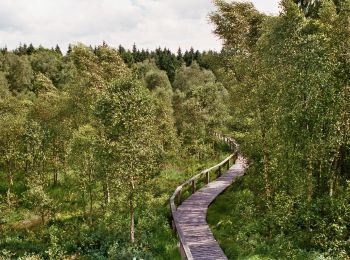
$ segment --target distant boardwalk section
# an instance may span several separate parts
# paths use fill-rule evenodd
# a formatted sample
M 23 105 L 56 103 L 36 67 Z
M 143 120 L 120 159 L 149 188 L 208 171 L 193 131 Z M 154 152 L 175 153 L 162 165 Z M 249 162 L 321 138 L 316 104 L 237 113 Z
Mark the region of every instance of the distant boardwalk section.
M 200 259 L 211 260 L 227 259 L 224 253 L 215 239 L 212 232 L 209 227 L 206 220 L 207 212 L 209 206 L 216 197 L 232 184 L 235 178 L 243 175 L 246 165 L 244 158 L 240 156 L 237 157 L 235 164 L 230 167 L 230 161 L 236 160 L 236 152 L 219 164 L 198 174 L 177 188 L 170 201 L 174 222 L 174 226 L 178 234 L 180 246 L 180 250 L 183 258 L 188 259 Z M 186 186 L 190 186 L 193 194 L 189 197 L 181 204 L 181 192 Z M 199 182 L 203 177 L 206 179 L 207 185 L 196 191 L 196 182 Z M 214 181 L 210 182 L 210 172 L 220 176 Z M 221 175 L 225 167 L 226 173 Z M 181 205 L 176 207 L 176 202 Z

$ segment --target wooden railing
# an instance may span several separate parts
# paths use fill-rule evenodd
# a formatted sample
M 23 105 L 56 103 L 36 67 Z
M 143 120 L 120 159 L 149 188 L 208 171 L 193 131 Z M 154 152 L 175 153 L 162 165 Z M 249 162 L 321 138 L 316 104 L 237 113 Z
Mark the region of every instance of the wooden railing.
M 186 187 L 190 186 L 192 194 L 196 192 L 196 183 L 204 179 L 207 184 L 210 183 L 210 174 L 215 172 L 215 179 L 219 177 L 223 172 L 223 168 L 229 169 L 231 160 L 233 165 L 236 158 L 235 158 L 238 152 L 239 147 L 235 140 L 231 138 L 224 136 L 220 134 L 216 134 L 217 138 L 225 142 L 229 146 L 233 153 L 217 165 L 202 171 L 176 188 L 175 192 L 173 194 L 170 199 L 170 204 L 173 220 L 173 228 L 177 233 L 179 240 L 180 245 L 179 246 L 180 252 L 182 257 L 189 260 L 194 259 L 184 237 L 183 233 L 178 223 L 177 214 L 177 208 L 182 202 L 182 192 Z

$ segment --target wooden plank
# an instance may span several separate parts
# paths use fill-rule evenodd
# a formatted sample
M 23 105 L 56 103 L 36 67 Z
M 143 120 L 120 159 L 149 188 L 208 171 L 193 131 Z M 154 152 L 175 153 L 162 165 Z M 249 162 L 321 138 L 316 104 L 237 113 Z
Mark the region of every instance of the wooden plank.
M 224 174 L 214 181 L 208 184 L 196 192 L 186 200 L 176 209 L 176 213 L 174 219 L 177 231 L 179 235 L 182 246 L 187 249 L 188 253 L 186 256 L 187 259 L 193 259 L 197 260 L 204 259 L 208 260 L 227 259 L 224 253 L 215 239 L 207 223 L 206 218 L 208 208 L 214 199 L 228 187 L 231 185 L 235 178 L 244 174 L 245 164 L 245 160 L 240 155 L 234 165 Z M 219 164 L 219 168 L 224 164 Z

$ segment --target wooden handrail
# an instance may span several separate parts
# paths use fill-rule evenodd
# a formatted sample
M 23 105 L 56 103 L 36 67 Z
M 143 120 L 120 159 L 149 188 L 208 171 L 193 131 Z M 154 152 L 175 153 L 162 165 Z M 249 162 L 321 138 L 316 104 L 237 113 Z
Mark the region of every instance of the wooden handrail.
M 226 165 L 228 170 L 230 164 L 230 160 L 234 158 L 238 152 L 239 146 L 234 139 L 216 133 L 215 136 L 219 139 L 223 140 L 227 144 L 229 145 L 233 153 L 218 164 L 210 168 L 204 170 L 199 173 L 183 183 L 176 188 L 173 194 L 170 199 L 170 206 L 172 214 L 173 220 L 173 227 L 176 231 L 178 235 L 180 244 L 180 250 L 182 257 L 183 257 L 189 260 L 193 260 L 193 257 L 189 247 L 186 242 L 185 238 L 181 229 L 178 223 L 177 214 L 177 207 L 175 202 L 176 198 L 178 201 L 178 205 L 181 205 L 181 191 L 189 185 L 192 185 L 192 193 L 196 192 L 195 191 L 196 185 L 196 181 L 200 179 L 205 175 L 207 184 L 210 182 L 210 172 L 216 170 L 220 171 L 217 177 L 221 174 L 221 167 Z

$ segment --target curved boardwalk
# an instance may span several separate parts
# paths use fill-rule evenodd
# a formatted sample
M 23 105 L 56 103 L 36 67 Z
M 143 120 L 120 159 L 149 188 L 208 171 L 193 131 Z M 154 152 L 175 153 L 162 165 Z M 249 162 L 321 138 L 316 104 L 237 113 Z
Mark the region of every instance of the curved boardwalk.
M 229 186 L 231 185 L 235 178 L 244 174 L 245 164 L 245 160 L 240 155 L 233 166 L 232 165 L 228 171 L 214 181 L 208 184 L 196 192 L 181 204 L 176 210 L 174 219 L 179 234 L 181 234 L 181 239 L 185 241 L 179 241 L 185 244 L 186 249 L 184 249 L 186 258 L 191 259 L 216 260 L 223 259 L 227 259 L 224 253 L 215 239 L 207 223 L 206 218 L 208 208 L 212 201 Z

